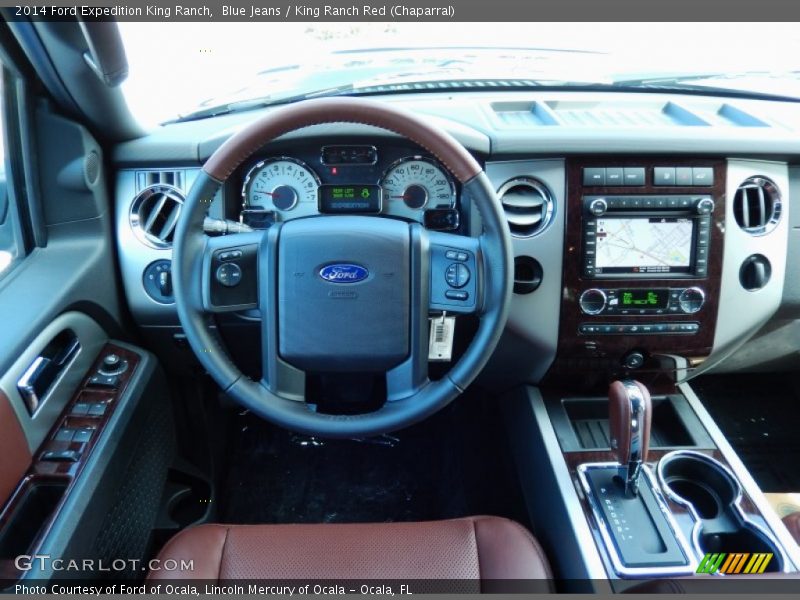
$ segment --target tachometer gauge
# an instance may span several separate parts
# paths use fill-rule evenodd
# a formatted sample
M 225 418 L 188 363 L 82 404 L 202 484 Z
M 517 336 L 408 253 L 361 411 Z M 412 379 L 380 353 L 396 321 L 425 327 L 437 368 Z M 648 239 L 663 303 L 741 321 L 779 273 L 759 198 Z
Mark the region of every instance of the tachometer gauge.
M 422 211 L 429 208 L 456 208 L 456 192 L 454 182 L 439 165 L 430 159 L 419 157 L 408 157 L 395 162 L 385 173 L 380 184 L 383 190 L 384 213 L 421 221 Z
M 317 197 L 320 181 L 318 177 L 305 163 L 292 158 L 280 157 L 259 162 L 249 170 L 245 178 L 242 191 L 242 210 L 261 210 L 276 213 L 276 220 L 283 220 L 288 217 L 303 216 L 315 213 L 317 208 Z

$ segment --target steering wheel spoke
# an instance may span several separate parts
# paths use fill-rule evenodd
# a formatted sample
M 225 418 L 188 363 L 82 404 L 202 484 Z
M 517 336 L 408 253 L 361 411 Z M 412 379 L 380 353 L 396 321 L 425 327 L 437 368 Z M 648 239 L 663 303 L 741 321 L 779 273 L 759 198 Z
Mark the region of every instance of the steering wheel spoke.
M 264 233 L 259 231 L 226 235 L 218 237 L 209 237 L 205 246 L 203 260 L 203 307 L 206 312 L 214 313 L 241 311 L 258 307 L 259 273 L 259 255 Z
M 481 313 L 483 309 L 483 277 L 481 244 L 479 239 L 440 232 L 429 232 L 430 278 L 430 310 L 459 314 Z

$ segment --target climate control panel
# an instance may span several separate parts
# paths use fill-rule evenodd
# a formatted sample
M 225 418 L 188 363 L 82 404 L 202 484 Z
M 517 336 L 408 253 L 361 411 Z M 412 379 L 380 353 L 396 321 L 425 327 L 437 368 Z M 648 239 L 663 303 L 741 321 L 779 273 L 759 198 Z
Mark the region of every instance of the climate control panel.
M 579 307 L 584 314 L 592 316 L 609 315 L 659 315 L 692 314 L 699 312 L 705 303 L 705 292 L 700 288 L 695 286 L 686 288 L 621 288 L 615 289 L 591 288 L 584 291 L 578 299 Z

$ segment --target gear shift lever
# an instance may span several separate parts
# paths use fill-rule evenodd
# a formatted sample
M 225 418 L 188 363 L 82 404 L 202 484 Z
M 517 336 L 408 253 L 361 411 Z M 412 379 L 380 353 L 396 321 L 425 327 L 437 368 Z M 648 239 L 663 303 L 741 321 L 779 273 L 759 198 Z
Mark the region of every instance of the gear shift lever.
M 619 464 L 619 474 L 623 482 L 626 497 L 635 497 L 638 493 L 638 482 L 642 464 L 647 459 L 652 415 L 652 404 L 649 392 L 643 384 L 634 380 L 612 381 L 609 390 L 609 425 L 612 449 L 615 453 Z

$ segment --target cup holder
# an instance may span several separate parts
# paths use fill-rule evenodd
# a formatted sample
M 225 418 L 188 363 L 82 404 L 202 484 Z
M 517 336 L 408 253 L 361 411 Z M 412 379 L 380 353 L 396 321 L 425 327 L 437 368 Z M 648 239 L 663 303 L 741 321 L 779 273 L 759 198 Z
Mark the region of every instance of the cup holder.
M 782 554 L 770 537 L 756 525 L 747 520 L 739 505 L 742 492 L 741 486 L 730 471 L 712 457 L 691 451 L 677 451 L 666 455 L 658 464 L 658 478 L 665 492 L 675 501 L 692 509 L 698 521 L 693 537 L 699 553 L 773 553 L 774 557 L 768 565 L 766 572 L 781 571 L 783 564 Z
M 742 492 L 738 483 L 722 465 L 712 458 L 699 454 L 687 453 L 668 454 L 659 465 L 659 474 L 666 491 L 684 504 L 690 505 L 701 519 L 715 519 L 727 508 L 734 504 Z

